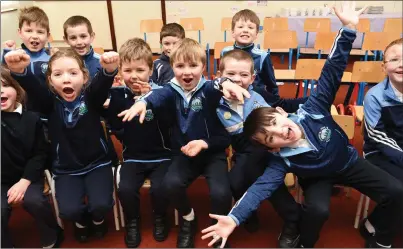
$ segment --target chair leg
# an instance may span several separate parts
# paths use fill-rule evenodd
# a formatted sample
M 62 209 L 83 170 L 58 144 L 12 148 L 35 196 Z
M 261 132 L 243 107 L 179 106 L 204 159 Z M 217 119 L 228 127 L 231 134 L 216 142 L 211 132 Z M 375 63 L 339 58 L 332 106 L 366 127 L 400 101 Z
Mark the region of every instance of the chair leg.
M 175 225 L 178 225 L 179 224 L 179 220 L 178 213 L 177 209 L 175 209 Z
M 124 227 L 125 227 L 125 222 L 123 209 L 121 203 L 119 199 L 117 197 L 117 201 L 119 204 L 120 221 L 121 226 Z M 119 165 L 116 169 L 116 185 L 118 188 L 120 181 L 120 173 L 121 165 Z
M 370 201 L 370 199 L 367 195 L 366 197 L 365 207 L 364 209 L 363 218 L 367 218 L 368 214 L 369 205 Z
M 357 207 L 356 215 L 354 224 L 354 228 L 356 228 L 357 230 L 359 223 L 362 209 L 363 199 L 364 201 L 364 196 L 365 195 L 361 194 Z
M 51 189 L 51 191 L 52 199 L 55 211 L 55 213 L 58 225 L 63 229 L 64 227 L 63 223 L 60 217 L 59 216 L 59 210 L 57 201 L 55 195 L 55 182 L 49 170 L 45 170 L 45 174 L 48 182 Z
M 118 213 L 117 208 L 116 188 L 115 183 L 115 172 L 113 168 L 112 169 L 114 182 L 113 180 L 113 197 L 114 203 L 113 210 L 115 226 L 116 230 L 119 231 L 120 229 Z
M 120 202 L 119 200 L 120 217 L 121 221 L 121 226 L 124 227 L 125 227 L 125 223 L 124 214 L 121 203 Z

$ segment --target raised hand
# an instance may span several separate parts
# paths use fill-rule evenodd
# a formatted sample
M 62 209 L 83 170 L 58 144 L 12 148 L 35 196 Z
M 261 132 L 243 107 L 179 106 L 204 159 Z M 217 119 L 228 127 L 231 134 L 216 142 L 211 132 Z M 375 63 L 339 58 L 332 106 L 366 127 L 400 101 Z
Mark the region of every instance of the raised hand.
M 222 242 L 219 248 L 223 248 L 228 238 L 233 231 L 236 227 L 236 223 L 235 222 L 231 217 L 227 216 L 217 215 L 213 214 L 209 214 L 210 217 L 217 220 L 218 221 L 216 224 L 209 227 L 203 230 L 202 231 L 203 234 L 202 239 L 204 240 L 210 237 L 214 238 L 209 242 L 208 246 L 210 247 L 220 239 L 222 238 Z
M 110 52 L 106 52 L 100 56 L 100 63 L 102 67 L 103 68 L 104 68 L 107 73 L 112 73 L 118 68 L 119 64 L 119 54 L 116 52 L 112 51 Z
M 148 82 L 136 81 L 137 82 L 132 84 L 132 89 L 134 93 L 141 95 L 148 93 L 150 90 L 151 92 L 151 87 L 149 83 Z
M 7 65 L 10 71 L 16 73 L 23 73 L 30 63 L 30 57 L 24 50 L 20 49 L 18 50 L 11 51 L 6 54 L 4 58 Z
M 207 149 L 208 148 L 208 144 L 203 140 L 194 140 L 192 141 L 191 141 L 187 144 L 181 148 L 182 153 L 190 157 L 193 157 L 199 154 L 203 149 Z
M 16 44 L 14 40 L 8 40 L 4 42 L 3 45 L 4 48 L 7 49 L 15 50 L 16 48 Z
M 225 97 L 229 99 L 235 99 L 241 102 L 242 103 L 244 103 L 244 97 L 249 98 L 250 98 L 250 95 L 248 91 L 240 86 L 234 83 L 229 80 L 222 82 L 223 91 L 222 89 L 222 91 Z
M 341 8 L 339 9 L 335 7 L 333 7 L 336 15 L 345 27 L 346 26 L 355 26 L 358 24 L 359 20 L 359 16 L 365 11 L 367 7 L 366 6 L 361 9 L 357 11 L 355 10 L 356 6 L 356 5 L 355 1 L 343 1 L 341 4 Z
M 142 124 L 144 120 L 146 112 L 146 105 L 144 102 L 140 101 L 138 102 L 136 102 L 130 109 L 123 111 L 117 115 L 119 116 L 117 117 L 123 117 L 122 122 L 131 121 L 135 116 L 140 115 L 139 120 L 140 123 Z

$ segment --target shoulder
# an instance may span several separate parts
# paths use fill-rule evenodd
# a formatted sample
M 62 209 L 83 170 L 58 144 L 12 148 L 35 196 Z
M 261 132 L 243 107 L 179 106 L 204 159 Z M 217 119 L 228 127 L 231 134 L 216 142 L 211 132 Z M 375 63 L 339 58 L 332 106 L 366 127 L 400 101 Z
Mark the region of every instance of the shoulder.
M 226 46 L 228 47 L 224 47 L 221 52 L 221 55 L 225 54 L 225 53 L 230 51 L 234 49 L 234 46 Z
M 99 62 L 101 55 L 99 54 L 94 52 L 92 57 L 94 60 L 98 60 Z
M 264 50 L 259 49 L 256 47 L 255 47 L 252 49 L 252 53 L 256 55 L 260 56 L 261 60 L 261 61 L 265 60 L 268 55 L 268 52 Z

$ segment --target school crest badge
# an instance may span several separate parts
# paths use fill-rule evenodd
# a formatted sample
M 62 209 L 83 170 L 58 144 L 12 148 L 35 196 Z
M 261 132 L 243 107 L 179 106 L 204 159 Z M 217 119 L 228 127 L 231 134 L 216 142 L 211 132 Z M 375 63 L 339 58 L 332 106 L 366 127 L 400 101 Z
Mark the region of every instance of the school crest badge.
M 326 126 L 321 128 L 318 134 L 319 139 L 323 142 L 329 142 L 331 137 L 331 130 L 327 127 Z
M 41 65 L 41 70 L 43 74 L 46 74 L 48 67 L 48 63 L 44 63 L 42 64 Z
M 87 107 L 84 101 L 80 103 L 79 110 L 79 115 L 81 115 L 81 116 L 87 113 L 88 111 Z
M 150 121 L 153 120 L 154 116 L 154 115 L 151 109 L 148 109 L 146 112 L 145 119 L 146 121 Z
M 200 98 L 198 97 L 197 97 L 194 99 L 193 100 L 191 104 L 191 109 L 196 112 L 200 111 L 201 109 L 202 111 L 202 102 Z

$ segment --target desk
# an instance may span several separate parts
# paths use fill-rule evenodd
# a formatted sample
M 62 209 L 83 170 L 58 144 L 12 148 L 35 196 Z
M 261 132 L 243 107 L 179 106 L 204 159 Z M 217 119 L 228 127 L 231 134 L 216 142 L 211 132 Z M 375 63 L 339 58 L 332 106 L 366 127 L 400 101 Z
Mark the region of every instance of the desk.
M 383 31 L 383 26 L 386 18 L 402 18 L 402 13 L 392 13 L 388 14 L 364 14 L 359 17 L 364 18 L 370 19 L 371 32 L 379 32 Z M 295 30 L 297 33 L 298 44 L 302 47 L 305 47 L 306 36 L 306 32 L 303 31 L 304 23 L 306 18 L 314 18 L 316 17 L 298 16 L 293 17 L 288 17 L 289 26 L 289 30 Z M 335 15 L 331 15 L 324 17 L 326 18 L 330 18 L 331 22 L 331 31 L 334 32 L 338 31 L 342 27 L 341 23 Z M 357 38 L 353 44 L 353 48 L 361 48 L 362 38 L 362 33 L 357 33 Z M 308 47 L 313 48 L 314 46 L 314 42 L 316 37 L 316 33 L 309 33 Z M 324 18 L 323 15 L 316 18 Z
M 275 77 L 277 81 L 280 80 L 295 80 L 295 70 L 285 70 L 281 69 L 279 70 L 275 70 Z M 342 82 L 347 82 L 345 83 L 351 82 L 351 78 L 352 74 L 351 72 L 344 72 L 342 79 Z

